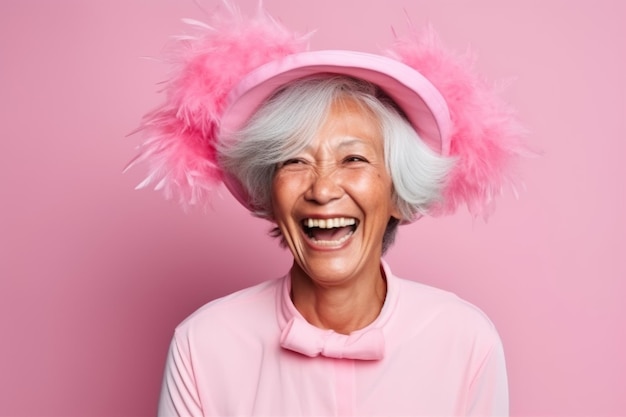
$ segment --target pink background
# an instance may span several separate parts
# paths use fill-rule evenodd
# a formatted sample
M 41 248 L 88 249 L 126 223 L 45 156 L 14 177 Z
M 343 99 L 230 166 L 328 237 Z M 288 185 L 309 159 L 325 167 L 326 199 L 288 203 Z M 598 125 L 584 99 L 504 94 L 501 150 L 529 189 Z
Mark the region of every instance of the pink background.
M 204 18 L 192 0 L 85 1 L 81 0 L 3 0 L 0 4 L 0 211 L 0 415 L 121 416 L 154 414 L 167 345 L 175 325 L 196 308 L 214 298 L 287 271 L 290 256 L 266 236 L 268 225 L 251 217 L 224 191 L 212 211 L 185 213 L 153 191 L 132 191 L 144 171 L 120 172 L 138 144 L 138 137 L 124 138 L 136 126 L 142 114 L 161 100 L 155 84 L 165 77 L 166 66 L 140 56 L 156 56 L 169 35 L 185 31 L 179 17 Z M 392 27 L 405 31 L 405 10 L 417 26 L 430 20 L 450 46 L 461 49 L 471 44 L 479 54 L 478 68 L 492 79 L 515 78 L 505 93 L 531 131 L 530 143 L 544 152 L 542 157 L 526 161 L 523 168 L 527 189 L 517 201 L 509 192 L 500 199 L 497 212 L 487 224 L 463 212 L 445 219 L 426 219 L 404 228 L 387 258 L 398 274 L 453 291 L 484 309 L 499 328 L 508 356 L 512 415 L 597 416 L 626 415 L 626 222 L 625 218 L 626 90 L 625 1 L 383 0 L 325 0 L 307 1 L 265 0 L 266 7 L 295 30 L 319 29 L 312 47 L 354 48 L 373 51 L 390 44 Z M 241 1 L 242 9 L 251 11 L 256 0 Z M 210 9 L 217 1 L 203 0 Z

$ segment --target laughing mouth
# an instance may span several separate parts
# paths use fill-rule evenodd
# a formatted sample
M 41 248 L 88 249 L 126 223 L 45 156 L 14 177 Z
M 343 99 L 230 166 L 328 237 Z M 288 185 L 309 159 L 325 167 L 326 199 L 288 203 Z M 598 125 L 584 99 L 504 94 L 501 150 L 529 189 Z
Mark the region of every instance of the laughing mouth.
M 305 233 L 315 244 L 323 246 L 336 246 L 340 245 L 346 241 L 352 236 L 358 225 L 358 221 L 354 218 L 336 217 L 338 218 L 319 219 L 307 218 L 302 221 L 302 225 Z

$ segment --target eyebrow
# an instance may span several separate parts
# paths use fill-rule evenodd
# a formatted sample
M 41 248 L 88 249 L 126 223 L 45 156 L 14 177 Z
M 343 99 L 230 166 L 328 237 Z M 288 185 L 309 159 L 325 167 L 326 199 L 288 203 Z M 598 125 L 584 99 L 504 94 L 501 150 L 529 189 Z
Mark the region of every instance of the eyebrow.
M 350 147 L 355 145 L 364 146 L 368 148 L 372 148 L 374 147 L 372 143 L 363 139 L 357 137 L 349 136 L 344 137 L 346 138 L 342 138 L 336 147 L 337 149 L 346 148 Z M 312 145 L 310 144 L 305 147 L 305 151 L 309 151 L 312 149 Z
M 370 143 L 364 140 L 356 138 L 351 138 L 351 137 L 341 141 L 338 145 L 338 147 L 346 147 L 351 146 L 356 144 L 358 145 L 362 145 L 371 146 Z

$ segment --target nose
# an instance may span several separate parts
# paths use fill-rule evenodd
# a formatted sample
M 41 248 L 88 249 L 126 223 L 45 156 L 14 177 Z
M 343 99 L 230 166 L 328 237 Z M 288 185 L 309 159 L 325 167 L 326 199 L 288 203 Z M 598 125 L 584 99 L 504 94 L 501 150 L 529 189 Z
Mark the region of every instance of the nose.
M 336 199 L 340 199 L 344 192 L 344 191 L 339 178 L 334 169 L 328 167 L 322 170 L 318 170 L 312 177 L 309 186 L 304 195 L 306 200 L 320 204 L 326 204 Z

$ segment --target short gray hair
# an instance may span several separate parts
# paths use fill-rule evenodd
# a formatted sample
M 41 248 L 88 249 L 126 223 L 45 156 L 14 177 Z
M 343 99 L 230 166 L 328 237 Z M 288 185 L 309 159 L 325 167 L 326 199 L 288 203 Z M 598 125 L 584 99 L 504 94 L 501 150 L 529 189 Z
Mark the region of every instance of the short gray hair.
M 446 178 L 454 162 L 451 158 L 443 157 L 432 150 L 423 142 L 395 104 L 380 88 L 369 82 L 342 75 L 324 74 L 297 80 L 284 86 L 272 95 L 255 113 L 245 126 L 218 148 L 219 161 L 222 168 L 240 182 L 250 197 L 254 215 L 268 219 L 272 219 L 271 187 L 277 165 L 301 152 L 313 139 L 319 128 L 323 125 L 332 104 L 344 100 L 354 101 L 372 113 L 378 120 L 384 140 L 385 163 L 393 184 L 393 199 L 402 215 L 401 219 L 390 219 L 383 241 L 383 253 L 394 240 L 398 224 L 426 214 L 433 203 L 439 202 Z

